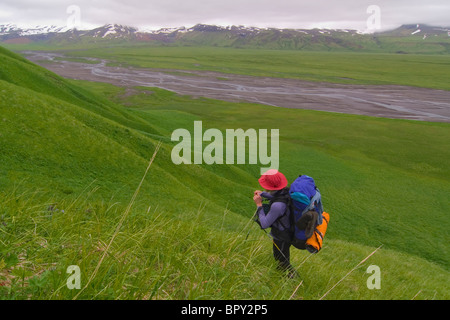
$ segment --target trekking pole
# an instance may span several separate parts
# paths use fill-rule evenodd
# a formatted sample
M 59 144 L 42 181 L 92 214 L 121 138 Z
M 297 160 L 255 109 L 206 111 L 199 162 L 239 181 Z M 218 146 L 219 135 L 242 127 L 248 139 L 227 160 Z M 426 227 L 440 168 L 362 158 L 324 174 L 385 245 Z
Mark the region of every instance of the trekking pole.
M 287 261 L 288 261 L 287 257 L 286 257 L 278 246 L 275 242 L 273 237 L 264 229 L 262 229 L 265 233 L 272 241 L 273 244 L 282 255 L 285 259 Z
M 258 210 L 258 208 L 257 208 L 252 216 L 251 221 L 252 219 L 255 223 L 257 220 L 258 219 L 254 219 L 257 214 Z M 248 232 L 246 236 L 246 239 L 244 240 L 247 240 L 251 229 L 249 227 Z

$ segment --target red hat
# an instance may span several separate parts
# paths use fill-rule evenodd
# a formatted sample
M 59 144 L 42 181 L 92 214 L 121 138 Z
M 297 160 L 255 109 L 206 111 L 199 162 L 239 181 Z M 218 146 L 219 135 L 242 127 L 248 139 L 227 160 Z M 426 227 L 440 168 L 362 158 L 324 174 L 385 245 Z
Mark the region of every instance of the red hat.
M 271 169 L 264 173 L 258 181 L 263 188 L 267 190 L 280 190 L 284 188 L 288 185 L 288 182 L 286 178 L 282 173 L 275 169 Z

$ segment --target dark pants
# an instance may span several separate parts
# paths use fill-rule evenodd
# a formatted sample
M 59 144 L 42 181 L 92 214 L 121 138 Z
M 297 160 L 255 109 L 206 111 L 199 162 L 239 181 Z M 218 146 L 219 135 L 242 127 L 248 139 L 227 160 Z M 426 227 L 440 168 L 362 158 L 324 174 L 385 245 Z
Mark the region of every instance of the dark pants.
M 289 241 L 285 241 L 281 240 L 273 239 L 273 255 L 275 259 L 278 263 L 278 268 L 283 271 L 285 271 L 294 272 L 295 270 L 290 263 L 290 247 L 291 245 Z

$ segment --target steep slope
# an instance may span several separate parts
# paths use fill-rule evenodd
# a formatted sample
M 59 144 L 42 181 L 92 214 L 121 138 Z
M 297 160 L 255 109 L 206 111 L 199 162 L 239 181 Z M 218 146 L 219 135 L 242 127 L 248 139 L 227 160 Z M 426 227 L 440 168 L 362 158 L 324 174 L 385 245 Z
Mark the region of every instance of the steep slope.
M 44 69 L 34 65 L 11 53 L 1 54 L 0 59 L 4 67 L 0 72 L 1 83 L 2 135 L 2 172 L 2 181 L 4 185 L 10 186 L 21 181 L 37 189 L 51 186 L 51 190 L 67 193 L 78 193 L 95 180 L 99 185 L 108 188 L 99 192 L 105 194 L 118 194 L 126 198 L 130 197 L 131 191 L 138 182 L 158 140 L 167 141 L 167 137 L 163 137 L 152 119 L 145 120 L 119 106 L 74 85 Z M 203 169 L 179 170 L 171 164 L 169 145 L 164 145 L 159 155 L 161 169 L 153 169 L 157 172 L 149 187 L 144 189 L 162 198 L 169 197 L 187 199 L 197 198 L 194 208 L 201 202 L 203 197 L 195 192 L 197 186 L 203 185 L 217 177 Z M 170 194 L 175 189 L 180 189 L 180 194 Z M 224 199 L 218 192 L 215 200 Z M 171 188 L 167 188 L 165 184 L 171 184 Z M 166 202 L 170 206 L 174 202 Z
M 0 47 L 0 60 L 2 67 L 0 71 L 0 79 L 24 88 L 56 98 L 68 103 L 74 104 L 86 109 L 97 113 L 104 117 L 135 128 L 140 128 L 148 132 L 158 134 L 153 127 L 147 123 L 143 123 L 141 119 L 134 117 L 130 114 L 123 111 L 121 107 L 115 106 L 110 102 L 97 96 L 93 96 L 90 92 L 69 83 L 67 81 L 51 72 L 28 61 L 20 56 Z

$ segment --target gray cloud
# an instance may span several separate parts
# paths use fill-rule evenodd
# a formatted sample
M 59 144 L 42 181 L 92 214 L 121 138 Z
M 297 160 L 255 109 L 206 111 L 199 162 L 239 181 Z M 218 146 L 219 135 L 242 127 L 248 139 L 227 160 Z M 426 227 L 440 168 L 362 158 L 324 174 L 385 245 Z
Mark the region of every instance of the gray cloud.
M 77 5 L 80 9 L 81 27 L 98 26 L 109 23 L 116 23 L 139 27 L 147 26 L 152 28 L 185 26 L 189 27 L 198 23 L 207 23 L 223 25 L 244 25 L 248 26 L 305 28 L 318 27 L 364 29 L 369 15 L 366 11 L 369 5 L 378 5 L 381 11 L 381 28 L 386 29 L 409 23 L 425 23 L 435 25 L 450 26 L 450 2 L 446 0 L 409 0 L 374 0 L 316 0 L 312 1 L 292 0 L 171 0 L 146 1 L 138 0 L 45 0 L 38 1 L 30 0 L 3 0 L 0 4 L 0 23 L 14 23 L 18 25 L 65 25 L 69 16 L 66 9 L 71 5 Z

